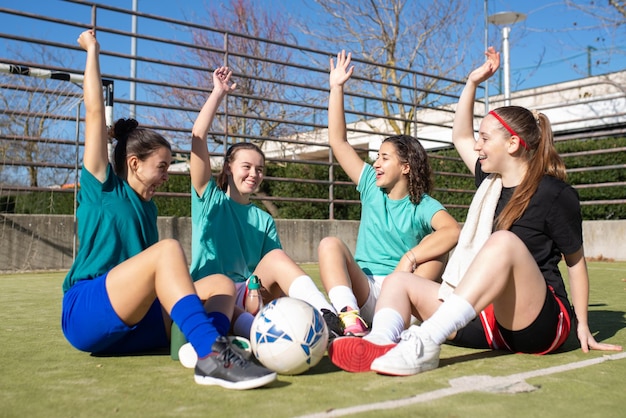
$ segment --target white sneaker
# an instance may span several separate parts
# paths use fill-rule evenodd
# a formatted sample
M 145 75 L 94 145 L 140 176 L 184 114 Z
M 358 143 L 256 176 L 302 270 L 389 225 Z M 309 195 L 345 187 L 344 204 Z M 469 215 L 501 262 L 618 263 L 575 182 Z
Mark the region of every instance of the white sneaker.
M 382 356 L 375 359 L 371 364 L 371 370 L 381 374 L 400 376 L 405 376 L 412 375 L 429 370 L 437 368 L 439 363 L 439 358 L 441 347 L 433 342 L 430 338 L 420 334 L 421 329 L 417 326 L 411 326 L 410 328 L 402 332 L 400 342 L 392 349 Z
M 198 360 L 197 354 L 191 343 L 188 342 L 180 347 L 178 354 L 180 363 L 186 368 L 195 368 Z M 228 338 L 230 341 L 233 348 L 247 360 L 250 360 L 252 353 L 250 341 L 245 338 L 238 336 L 229 336 Z

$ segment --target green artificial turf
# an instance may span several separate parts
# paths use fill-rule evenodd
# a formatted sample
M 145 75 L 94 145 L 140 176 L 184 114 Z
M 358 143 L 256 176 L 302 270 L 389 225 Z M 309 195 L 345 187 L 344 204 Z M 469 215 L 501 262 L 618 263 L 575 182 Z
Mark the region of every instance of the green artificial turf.
M 352 374 L 338 370 L 325 356 L 317 367 L 300 376 L 281 376 L 268 387 L 247 391 L 231 391 L 215 387 L 199 386 L 193 382 L 192 371 L 171 360 L 168 353 L 125 357 L 97 357 L 77 351 L 66 342 L 60 330 L 61 283 L 64 273 L 0 275 L 0 340 L 3 354 L 0 360 L 0 417 L 286 417 L 330 413 L 343 414 L 347 409 L 361 406 L 361 410 L 351 410 L 359 416 L 489 417 L 623 416 L 623 406 L 626 399 L 626 357 L 569 370 L 568 365 L 613 354 L 600 352 L 582 353 L 575 338 L 571 337 L 558 353 L 546 356 L 518 355 L 443 346 L 440 368 L 419 375 L 403 378 L 381 376 L 373 373 Z M 626 262 L 589 262 L 591 282 L 589 323 L 598 340 L 626 346 Z M 525 372 L 536 373 L 519 384 L 502 387 L 500 391 L 465 391 L 429 400 L 411 397 L 437 395 L 451 387 L 450 380 L 466 377 L 477 380 L 477 376 L 504 377 Z M 542 370 L 563 365 L 566 370 L 541 376 Z M 317 265 L 304 265 L 305 269 L 318 281 Z

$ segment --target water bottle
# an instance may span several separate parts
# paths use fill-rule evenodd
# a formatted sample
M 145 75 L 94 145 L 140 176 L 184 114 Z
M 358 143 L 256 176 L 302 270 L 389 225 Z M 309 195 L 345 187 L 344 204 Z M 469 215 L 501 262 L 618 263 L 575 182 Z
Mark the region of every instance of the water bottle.
M 253 315 L 256 315 L 262 307 L 263 303 L 261 293 L 261 284 L 259 279 L 256 275 L 252 275 L 248 280 L 247 291 L 245 301 L 245 310 Z

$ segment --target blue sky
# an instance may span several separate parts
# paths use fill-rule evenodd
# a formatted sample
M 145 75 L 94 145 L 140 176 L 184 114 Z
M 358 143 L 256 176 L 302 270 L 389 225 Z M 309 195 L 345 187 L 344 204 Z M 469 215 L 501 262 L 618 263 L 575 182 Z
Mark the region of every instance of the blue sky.
M 515 0 L 488 0 L 488 14 L 506 11 L 515 11 L 527 14 L 526 20 L 512 26 L 510 40 L 511 90 L 529 88 L 583 77 L 588 74 L 597 75 L 626 69 L 626 29 L 615 30 L 600 27 L 587 16 L 566 5 L 564 1 Z M 60 0 L 33 0 L 14 2 L 2 0 L 2 7 L 88 23 L 90 19 L 89 8 Z M 203 3 L 217 7 L 220 2 L 213 0 L 138 0 L 138 8 L 141 12 L 181 19 L 195 20 L 204 9 Z M 65 43 L 77 34 L 76 28 L 53 25 L 31 25 L 27 19 L 13 18 L 4 13 L 0 13 L 0 31 L 14 35 L 43 37 Z M 258 0 L 254 3 L 271 8 L 279 8 L 313 20 L 320 11 L 312 0 Z M 501 49 L 501 29 L 489 24 L 490 43 Z M 131 9 L 133 0 L 109 0 L 101 2 L 109 5 Z M 484 7 L 484 0 L 468 0 L 481 13 Z M 125 30 L 130 30 L 130 18 L 125 21 L 115 23 Z M 477 39 L 476 47 L 477 55 L 482 52 L 484 39 Z M 149 23 L 145 23 L 138 29 L 148 33 L 151 29 Z M 128 53 L 128 45 L 119 46 L 121 52 Z M 0 39 L 0 48 L 9 54 L 3 46 L 5 39 Z M 82 58 L 73 64 L 80 69 Z M 106 13 L 98 16 L 105 21 Z M 111 22 L 105 22 L 106 26 L 111 26 Z M 157 31 L 164 30 L 162 24 Z

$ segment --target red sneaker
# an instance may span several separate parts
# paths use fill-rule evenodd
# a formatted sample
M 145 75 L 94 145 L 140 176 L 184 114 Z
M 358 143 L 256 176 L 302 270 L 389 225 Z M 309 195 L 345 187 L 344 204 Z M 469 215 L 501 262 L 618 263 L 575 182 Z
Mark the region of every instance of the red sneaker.
M 371 364 L 375 359 L 383 355 L 396 346 L 398 344 L 378 345 L 358 337 L 340 337 L 333 340 L 328 349 L 328 354 L 331 362 L 340 368 L 346 371 L 355 373 L 362 372 L 369 372 Z

